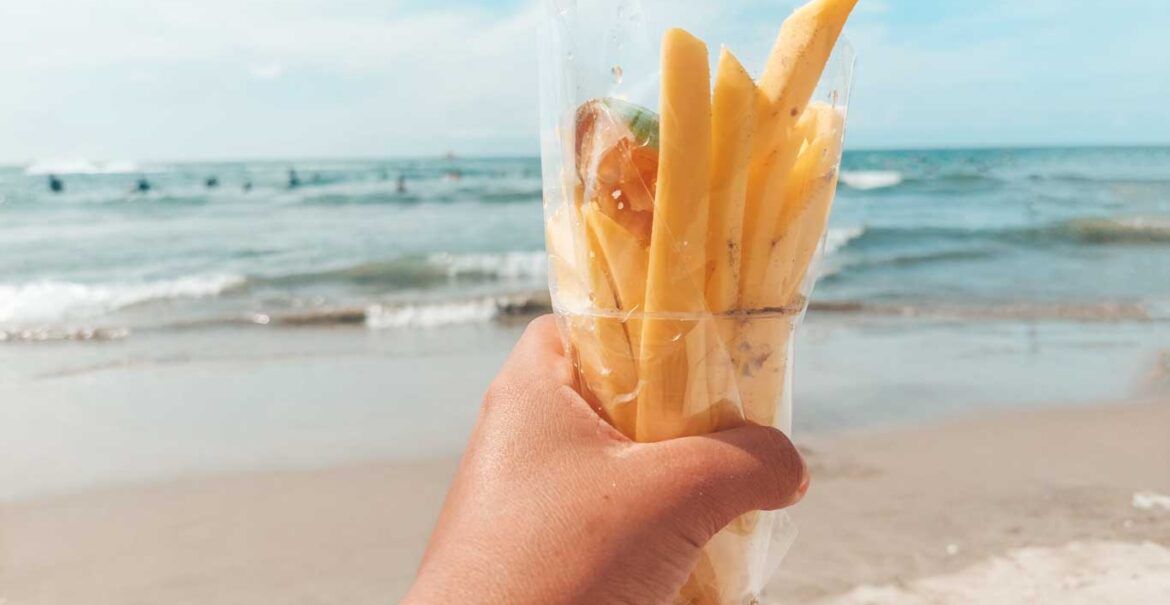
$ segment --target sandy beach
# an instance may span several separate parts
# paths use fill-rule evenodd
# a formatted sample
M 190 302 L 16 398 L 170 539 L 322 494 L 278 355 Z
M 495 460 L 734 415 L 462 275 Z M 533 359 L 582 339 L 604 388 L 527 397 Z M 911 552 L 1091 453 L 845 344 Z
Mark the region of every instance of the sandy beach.
M 0 37 L 18 49 L 0 62 L 0 317 L 0 605 L 388 605 L 408 593 L 487 391 L 531 318 L 557 312 L 582 394 L 623 433 L 648 442 L 721 429 L 731 417 L 783 427 L 808 460 L 812 491 L 777 523 L 748 523 L 740 541 L 760 557 L 713 545 L 679 594 L 730 605 L 1170 605 L 1170 121 L 1164 118 L 1170 75 L 1157 58 L 1170 55 L 1168 0 L 1120 3 L 797 0 L 790 2 L 233 2 L 39 1 L 0 10 Z M 487 506 L 474 488 L 466 501 L 496 513 L 526 498 L 507 488 L 503 506 Z M 644 529 L 656 526 L 611 500 L 588 511 L 618 511 Z M 570 557 L 552 555 L 536 564 L 568 570 Z M 605 564 L 575 567 L 612 583 Z M 606 543 L 643 545 L 643 531 Z M 589 531 L 563 543 L 588 551 Z M 514 527 L 542 528 L 525 508 L 522 517 Z M 507 472 L 476 475 L 498 489 Z M 483 580 L 453 579 L 484 594 Z M 556 461 L 534 449 L 518 459 Z M 523 412 L 545 421 L 548 406 Z
M 814 489 L 794 513 L 801 533 L 769 592 L 770 602 L 857 605 L 868 603 L 1052 602 L 1069 594 L 1098 595 L 1097 603 L 1163 603 L 1170 599 L 1170 506 L 1161 495 L 1170 493 L 1169 398 L 1083 408 L 985 413 L 978 417 L 915 428 L 859 431 L 802 441 L 814 473 Z M 88 491 L 71 495 L 9 502 L 2 509 L 3 595 L 11 605 L 164 603 L 176 605 L 212 603 L 386 603 L 399 598 L 408 587 L 456 461 L 438 460 L 375 462 L 296 472 L 239 473 Z M 997 586 L 1014 600 L 978 600 Z

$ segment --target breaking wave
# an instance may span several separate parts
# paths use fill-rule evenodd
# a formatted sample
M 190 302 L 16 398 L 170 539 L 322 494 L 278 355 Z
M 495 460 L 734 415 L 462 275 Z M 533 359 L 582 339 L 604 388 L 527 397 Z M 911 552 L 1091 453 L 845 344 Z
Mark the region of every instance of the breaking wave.
M 235 275 L 205 275 L 158 281 L 137 283 L 86 284 L 58 281 L 42 281 L 20 284 L 0 284 L 0 323 L 13 324 L 55 323 L 71 320 L 95 317 L 135 305 L 158 300 L 214 297 L 230 289 L 242 286 L 246 282 L 243 277 Z
M 852 189 L 865 190 L 882 189 L 899 186 L 904 180 L 902 173 L 895 171 L 842 171 L 840 175 L 841 182 Z

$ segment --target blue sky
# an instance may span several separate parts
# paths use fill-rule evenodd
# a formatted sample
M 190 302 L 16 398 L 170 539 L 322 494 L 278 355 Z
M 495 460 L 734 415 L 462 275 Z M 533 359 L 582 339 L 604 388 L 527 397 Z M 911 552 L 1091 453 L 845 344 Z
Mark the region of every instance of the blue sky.
M 0 83 L 0 163 L 69 158 L 141 160 L 276 157 L 433 155 L 450 149 L 465 154 L 533 154 L 537 148 L 537 24 L 543 12 L 530 0 L 112 0 L 10 0 L 0 6 Z M 1170 124 L 1165 105 L 1170 96 L 1170 13 L 1165 0 L 862 0 L 847 33 L 859 57 L 850 121 L 849 145 L 864 148 L 1088 144 L 1170 144 Z M 744 27 L 774 29 L 795 3 L 741 0 Z M 674 0 L 681 23 L 710 10 L 710 1 Z M 736 47 L 746 57 L 757 53 Z

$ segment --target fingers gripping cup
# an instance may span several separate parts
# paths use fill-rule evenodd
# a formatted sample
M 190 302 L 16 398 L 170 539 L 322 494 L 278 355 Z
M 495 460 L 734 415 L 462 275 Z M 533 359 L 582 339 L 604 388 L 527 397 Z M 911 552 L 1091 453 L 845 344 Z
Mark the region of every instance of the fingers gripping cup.
M 814 0 L 785 19 L 774 42 L 761 38 L 758 23 L 783 17 L 777 8 L 749 2 L 741 12 L 713 8 L 706 3 L 548 0 L 542 39 L 542 152 L 547 243 L 553 304 L 577 372 L 580 391 L 603 417 L 632 440 L 648 442 L 716 432 L 750 422 L 791 431 L 792 338 L 807 305 L 837 183 L 853 62 L 852 51 L 837 39 L 856 0 Z M 784 514 L 758 513 L 738 519 L 712 540 L 676 602 L 681 604 L 724 605 L 754 603 L 795 533 Z M 731 49 L 741 48 L 757 71 L 750 71 Z M 712 54 L 703 39 L 725 43 L 720 52 Z

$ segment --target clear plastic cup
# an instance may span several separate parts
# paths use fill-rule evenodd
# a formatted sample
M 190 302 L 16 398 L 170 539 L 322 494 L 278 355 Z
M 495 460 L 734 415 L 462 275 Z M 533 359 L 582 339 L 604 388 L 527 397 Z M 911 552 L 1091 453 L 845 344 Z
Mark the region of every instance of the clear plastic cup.
M 737 52 L 753 76 L 757 75 L 788 12 L 772 3 L 749 2 L 737 7 L 717 7 L 707 3 L 606 0 L 578 4 L 568 0 L 549 0 L 542 38 L 542 150 L 545 213 L 553 306 L 577 372 L 579 390 L 601 415 L 631 439 L 649 442 L 720 431 L 749 423 L 774 426 L 791 435 L 793 337 L 806 309 L 836 187 L 854 57 L 848 43 L 838 43 L 807 107 L 801 108 L 792 136 L 806 137 L 771 196 L 758 196 L 767 209 L 747 215 L 724 260 L 721 243 L 700 227 L 689 233 L 655 227 L 657 130 L 660 79 L 659 42 L 668 27 L 684 27 L 714 48 L 719 42 Z M 755 513 L 735 521 L 712 540 L 677 603 L 722 605 L 755 603 L 796 533 L 784 513 Z M 654 257 L 655 238 L 669 238 L 670 254 Z M 730 276 L 714 277 L 726 260 L 735 268 Z M 717 293 L 719 281 L 731 284 L 728 297 Z M 701 226 L 715 228 L 714 214 Z M 711 52 L 713 74 L 719 53 Z

